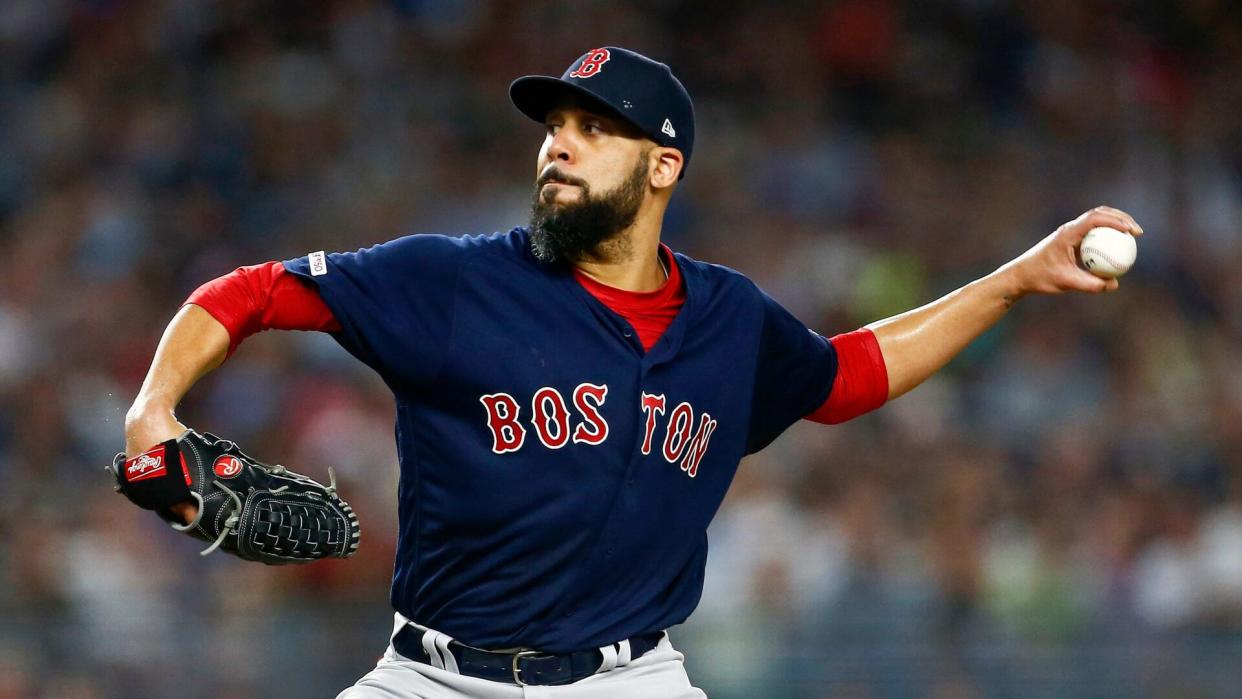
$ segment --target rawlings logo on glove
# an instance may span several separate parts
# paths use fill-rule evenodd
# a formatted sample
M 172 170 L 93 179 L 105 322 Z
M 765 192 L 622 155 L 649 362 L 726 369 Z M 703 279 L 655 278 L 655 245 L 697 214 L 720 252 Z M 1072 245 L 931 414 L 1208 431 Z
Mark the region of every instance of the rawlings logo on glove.
M 126 463 L 126 479 L 131 482 L 164 474 L 163 459 L 163 447 L 159 447 L 161 453 L 158 457 L 146 452 L 130 462 Z
M 202 554 L 207 555 L 218 548 L 244 559 L 270 564 L 302 563 L 329 557 L 346 558 L 357 551 L 360 538 L 359 522 L 351 507 L 336 494 L 335 474 L 329 467 L 329 486 L 279 466 L 261 463 L 242 452 L 233 442 L 189 429 L 176 439 L 167 441 L 131 459 L 118 453 L 109 469 L 117 483 L 116 489 L 141 508 L 155 511 L 175 529 L 212 544 Z M 196 519 L 188 524 L 181 523 L 169 508 L 179 503 L 193 501 L 199 506 Z M 181 464 L 181 473 L 167 467 L 170 462 Z
M 218 457 L 213 464 L 213 472 L 219 477 L 228 479 L 238 475 L 242 470 L 242 464 L 238 458 L 230 455 Z

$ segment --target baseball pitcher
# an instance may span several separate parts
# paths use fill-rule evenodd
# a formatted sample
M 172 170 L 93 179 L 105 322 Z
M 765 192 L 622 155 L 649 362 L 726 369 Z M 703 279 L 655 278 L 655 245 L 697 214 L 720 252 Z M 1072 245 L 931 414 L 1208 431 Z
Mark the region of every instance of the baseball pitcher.
M 835 424 L 874 409 L 923 382 L 1027 294 L 1111 291 L 1119 282 L 1095 277 L 1077 264 L 1077 244 L 1096 225 L 1142 234 L 1131 216 L 1105 206 L 1086 212 L 992 273 L 930 304 L 831 338 L 810 330 L 740 273 L 676 253 L 661 242 L 662 218 L 679 183 L 691 170 L 696 123 L 690 95 L 667 66 L 623 48 L 605 47 L 582 54 L 560 77 L 528 76 L 511 83 L 515 107 L 545 128 L 535 159 L 532 220 L 507 232 L 465 237 L 415 234 L 354 252 L 312 254 L 238 269 L 197 289 L 170 322 L 126 422 L 126 446 L 112 467 L 119 491 L 210 546 L 268 564 L 349 556 L 361 541 L 356 517 L 334 488 L 251 458 L 228 440 L 180 425 L 173 410 L 196 381 L 226 359 L 249 334 L 269 328 L 324 331 L 383 378 L 395 398 L 399 468 L 399 535 L 391 593 L 395 625 L 380 663 L 340 698 L 699 698 L 665 629 L 686 620 L 700 599 L 707 549 L 706 531 L 743 457 L 764 448 L 798 419 Z

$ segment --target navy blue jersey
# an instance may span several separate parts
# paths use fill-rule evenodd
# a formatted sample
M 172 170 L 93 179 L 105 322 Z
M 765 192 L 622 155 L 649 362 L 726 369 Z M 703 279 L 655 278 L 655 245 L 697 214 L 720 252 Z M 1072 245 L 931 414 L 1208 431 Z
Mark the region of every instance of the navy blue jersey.
M 313 282 L 340 324 L 339 344 L 377 371 L 394 393 L 399 463 L 399 536 L 391 598 L 394 608 L 412 620 L 480 648 L 530 647 L 561 653 L 595 647 L 683 622 L 700 599 L 708 547 L 706 531 L 744 455 L 759 450 L 825 401 L 837 370 L 834 349 L 736 271 L 675 255 L 687 291 L 684 305 L 659 342 L 646 354 L 633 328 L 579 285 L 569 270 L 535 260 L 524 228 L 501 234 L 456 238 L 434 235 L 408 236 L 353 253 L 317 254 L 284 262 L 286 269 Z

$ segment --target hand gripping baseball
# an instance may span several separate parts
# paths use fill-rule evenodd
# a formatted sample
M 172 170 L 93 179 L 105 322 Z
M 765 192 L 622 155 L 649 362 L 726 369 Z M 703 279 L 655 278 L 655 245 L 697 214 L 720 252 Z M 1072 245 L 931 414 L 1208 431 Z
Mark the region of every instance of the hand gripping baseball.
M 328 557 L 346 558 L 357 551 L 361 534 L 357 518 L 351 507 L 336 494 L 335 475 L 330 467 L 328 486 L 280 466 L 261 463 L 241 451 L 233 442 L 188 429 L 176 439 L 170 439 L 127 461 L 123 453 L 117 455 L 108 469 L 116 480 L 116 490 L 144 509 L 153 510 L 178 531 L 211 543 L 202 555 L 221 549 L 242 558 L 272 565 L 308 562 Z M 198 513 L 194 520 L 185 525 L 169 510 L 174 504 L 190 500 L 197 501 Z
M 1083 269 L 1078 262 L 1078 248 L 1083 239 L 1093 227 L 1110 227 L 1139 237 L 1144 231 L 1129 214 L 1114 208 L 1101 206 L 1085 212 L 1072 221 L 1065 223 L 1022 255 L 1009 263 L 1003 268 L 1013 274 L 1020 294 L 1024 295 L 1029 293 L 1052 294 L 1074 291 L 1098 293 L 1118 289 L 1119 282 L 1115 279 L 1103 279 Z

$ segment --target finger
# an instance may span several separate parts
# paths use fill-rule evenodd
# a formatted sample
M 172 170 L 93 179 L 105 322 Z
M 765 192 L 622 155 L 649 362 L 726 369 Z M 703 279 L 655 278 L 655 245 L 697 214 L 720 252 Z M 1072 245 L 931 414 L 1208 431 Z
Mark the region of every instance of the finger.
M 1073 245 L 1078 245 L 1090 230 L 1097 227 L 1106 227 L 1124 231 L 1130 231 L 1130 223 L 1125 219 L 1115 214 L 1106 211 L 1090 210 L 1066 227 L 1066 240 Z
M 1106 282 L 1103 291 L 1107 293 L 1113 292 L 1119 289 L 1119 280 L 1115 278 L 1106 280 Z
M 1128 222 L 1128 229 L 1136 235 L 1140 235 L 1144 232 L 1141 227 L 1134 218 L 1133 216 L 1124 211 L 1110 206 L 1102 205 L 1095 208 L 1098 210 L 1114 214 L 1122 218 Z
M 1117 286 L 1117 279 L 1104 279 L 1084 270 L 1076 269 L 1067 281 L 1066 287 L 1073 290 L 1096 294 L 1111 290 Z
M 1101 205 L 1093 210 L 1114 215 L 1126 222 L 1125 226 L 1118 228 L 1120 230 L 1127 231 L 1134 235 L 1142 235 L 1144 231 L 1134 218 L 1129 214 L 1124 211 L 1113 207 Z

